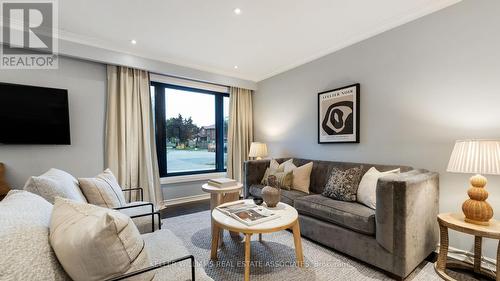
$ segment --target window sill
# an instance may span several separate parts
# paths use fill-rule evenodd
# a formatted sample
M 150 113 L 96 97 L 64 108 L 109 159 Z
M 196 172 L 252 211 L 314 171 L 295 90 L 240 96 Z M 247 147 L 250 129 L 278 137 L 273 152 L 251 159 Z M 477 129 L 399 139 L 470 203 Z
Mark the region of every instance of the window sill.
M 214 178 L 220 177 L 224 177 L 226 176 L 226 172 L 215 172 L 213 173 L 197 174 L 189 175 L 166 177 L 160 178 L 160 183 L 163 184 L 168 184 L 179 183 L 188 182 L 201 181 L 208 180 Z

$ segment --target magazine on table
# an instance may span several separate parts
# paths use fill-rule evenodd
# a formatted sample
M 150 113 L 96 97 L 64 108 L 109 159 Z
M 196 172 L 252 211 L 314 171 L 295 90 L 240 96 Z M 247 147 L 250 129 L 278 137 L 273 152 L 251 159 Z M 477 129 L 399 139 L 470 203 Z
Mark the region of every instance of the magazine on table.
M 278 214 L 262 206 L 258 206 L 252 203 L 239 202 L 235 202 L 235 203 L 227 205 L 223 207 L 215 207 L 220 211 L 233 218 L 249 226 L 255 225 L 264 222 L 280 217 Z

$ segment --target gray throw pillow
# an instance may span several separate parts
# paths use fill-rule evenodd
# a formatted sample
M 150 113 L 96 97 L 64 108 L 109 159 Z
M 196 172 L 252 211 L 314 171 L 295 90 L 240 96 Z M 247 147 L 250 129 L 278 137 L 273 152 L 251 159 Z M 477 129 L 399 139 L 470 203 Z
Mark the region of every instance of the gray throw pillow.
M 336 200 L 347 201 L 356 201 L 356 197 L 357 191 L 360 181 L 362 177 L 362 166 L 358 166 L 360 167 L 356 167 L 344 170 L 334 168 L 331 173 L 322 195 Z

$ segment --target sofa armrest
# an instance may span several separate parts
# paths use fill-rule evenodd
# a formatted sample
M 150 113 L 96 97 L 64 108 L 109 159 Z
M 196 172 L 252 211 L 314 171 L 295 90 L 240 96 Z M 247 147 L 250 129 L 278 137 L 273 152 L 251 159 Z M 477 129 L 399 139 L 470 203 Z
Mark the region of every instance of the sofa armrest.
M 260 184 L 266 170 L 270 163 L 270 160 L 250 160 L 244 162 L 244 174 L 243 178 L 244 194 L 244 198 L 248 198 L 249 194 L 249 187 L 254 184 Z
M 376 192 L 377 203 L 376 216 L 376 239 L 380 245 L 395 256 L 395 270 L 401 276 L 405 276 L 434 250 L 438 242 L 438 231 L 437 220 L 439 196 L 439 174 L 423 170 L 414 170 L 405 173 L 389 175 L 379 179 Z

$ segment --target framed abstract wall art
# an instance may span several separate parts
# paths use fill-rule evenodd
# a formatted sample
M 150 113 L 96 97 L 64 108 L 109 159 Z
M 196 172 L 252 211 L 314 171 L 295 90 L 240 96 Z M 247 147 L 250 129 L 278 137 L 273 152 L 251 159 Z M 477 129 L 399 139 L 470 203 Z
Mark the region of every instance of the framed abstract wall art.
M 360 97 L 360 84 L 354 84 L 348 86 L 327 91 L 318 94 L 318 143 L 359 143 Z

